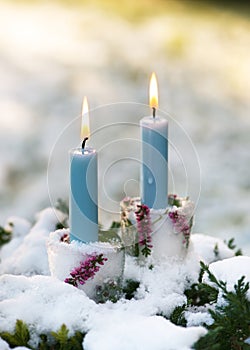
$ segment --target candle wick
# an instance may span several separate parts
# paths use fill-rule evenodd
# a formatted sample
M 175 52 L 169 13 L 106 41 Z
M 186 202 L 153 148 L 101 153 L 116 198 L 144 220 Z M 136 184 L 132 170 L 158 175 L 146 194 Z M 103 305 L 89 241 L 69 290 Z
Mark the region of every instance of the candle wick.
M 86 142 L 88 139 L 88 137 L 85 137 L 82 142 L 82 149 L 86 148 L 85 147 Z
M 154 107 L 152 107 L 153 113 L 153 118 L 155 118 L 156 114 L 156 108 Z

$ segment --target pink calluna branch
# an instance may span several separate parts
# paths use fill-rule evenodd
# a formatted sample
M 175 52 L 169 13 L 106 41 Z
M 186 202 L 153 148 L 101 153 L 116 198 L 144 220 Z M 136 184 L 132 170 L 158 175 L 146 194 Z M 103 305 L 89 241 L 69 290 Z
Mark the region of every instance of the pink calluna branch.
M 139 246 L 143 247 L 141 251 L 144 256 L 146 257 L 150 255 L 151 254 L 152 244 L 151 245 L 152 240 L 151 235 L 152 231 L 151 224 L 150 210 L 148 206 L 141 204 L 143 205 L 138 205 L 138 209 L 135 213 L 136 215 L 137 227 L 139 242 L 138 240 Z
M 103 254 L 94 254 L 90 256 L 86 259 L 87 260 L 81 261 L 79 266 L 74 268 L 70 273 L 70 277 L 65 279 L 64 282 L 72 285 L 76 287 L 80 284 L 81 285 L 85 284 L 89 279 L 93 278 L 98 271 L 99 271 L 101 266 L 105 264 L 103 263 L 108 260 L 108 259 L 103 256 Z
M 185 215 L 181 214 L 178 210 L 179 209 L 174 209 L 176 210 L 169 211 L 168 215 L 172 222 L 175 230 L 178 233 L 182 233 L 184 237 L 183 243 L 187 245 L 185 246 L 188 246 L 190 234 L 191 232 L 191 225 L 190 220 L 187 219 Z

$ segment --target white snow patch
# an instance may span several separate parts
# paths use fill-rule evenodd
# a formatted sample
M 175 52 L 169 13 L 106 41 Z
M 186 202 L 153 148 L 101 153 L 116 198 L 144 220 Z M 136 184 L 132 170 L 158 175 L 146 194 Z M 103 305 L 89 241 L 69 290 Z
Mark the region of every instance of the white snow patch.
M 1 263 L 0 264 L 0 274 L 9 273 L 17 275 L 21 274 L 26 275 L 33 275 L 37 274 L 48 275 L 50 274 L 49 270 L 46 246 L 46 241 L 50 232 L 54 230 L 56 223 L 64 218 L 64 214 L 51 208 L 47 208 L 39 213 L 37 216 L 37 221 L 27 235 L 23 235 L 28 231 L 28 223 L 15 220 L 12 222 L 18 224 L 17 228 L 14 228 L 14 239 L 9 242 L 8 244 L 4 245 L 0 252 Z
M 12 233 L 12 239 L 18 237 L 22 237 L 26 235 L 29 231 L 31 227 L 31 224 L 26 219 L 18 217 L 13 216 L 9 218 L 8 218 L 7 222 L 5 226 L 5 230 L 13 232 Z
M 227 290 L 233 290 L 234 286 L 241 277 L 245 275 L 245 281 L 250 283 L 250 257 L 244 256 L 236 256 L 231 258 L 215 262 L 209 265 L 210 270 L 216 277 L 219 280 L 225 281 L 227 284 Z M 207 274 L 205 274 L 202 280 L 206 283 L 211 283 L 208 278 Z
M 191 235 L 191 239 L 190 239 L 192 247 L 196 254 L 198 254 L 199 258 L 199 259 L 208 264 L 209 263 L 219 260 L 230 258 L 234 256 L 234 254 L 233 250 L 229 249 L 228 247 L 223 240 L 219 238 L 197 233 Z M 218 255 L 217 257 L 215 253 L 215 249 L 216 245 L 218 249 Z
M 86 350 L 95 350 L 99 349 L 106 350 L 125 350 L 129 349 L 138 350 L 175 350 L 189 350 L 194 343 L 196 341 L 202 336 L 206 334 L 206 330 L 201 327 L 195 327 L 185 328 L 174 325 L 170 321 L 158 316 L 147 317 L 137 316 L 133 314 L 121 315 L 117 314 L 115 319 L 106 315 L 100 319 L 97 320 L 96 325 L 87 335 L 83 343 Z
M 187 327 L 195 326 L 199 326 L 204 324 L 211 325 L 213 322 L 213 320 L 211 316 L 207 311 L 208 310 L 204 310 L 202 311 L 194 312 L 186 311 L 185 314 L 185 318 L 187 321 Z
M 78 289 L 49 276 L 36 276 L 28 277 L 24 276 L 2 275 L 0 279 L 1 288 L 0 293 L 0 306 L 1 310 L 0 317 L 1 329 L 7 331 L 12 332 L 15 326 L 16 320 L 20 319 L 39 332 L 44 333 L 51 331 L 57 331 L 64 322 L 71 332 L 78 330 L 86 330 L 86 322 L 90 313 L 97 309 L 96 304 L 85 295 L 86 294 Z
M 29 232 L 31 225 L 29 222 L 24 219 L 16 217 L 10 217 L 7 221 L 7 222 L 5 226 L 5 230 L 11 232 L 11 241 L 0 248 L 0 261 L 5 260 L 3 259 L 8 259 L 13 253 L 21 244 L 23 240 L 25 235 Z M 1 269 L 1 264 L 0 266 L 0 271 Z
M 1 338 L 0 339 L 0 349 L 3 350 L 9 350 L 10 349 L 7 343 Z

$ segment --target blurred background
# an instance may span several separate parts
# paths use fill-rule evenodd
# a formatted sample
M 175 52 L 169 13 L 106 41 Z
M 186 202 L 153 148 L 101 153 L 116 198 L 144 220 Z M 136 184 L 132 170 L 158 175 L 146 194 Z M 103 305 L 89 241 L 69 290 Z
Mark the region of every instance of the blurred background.
M 188 194 L 197 203 L 195 231 L 209 234 L 228 239 L 234 237 L 245 253 L 250 253 L 250 79 L 250 7 L 246 2 L 193 0 L 88 0 L 46 0 L 0 1 L 0 160 L 1 164 L 0 181 L 0 225 L 4 225 L 8 216 L 22 216 L 33 221 L 35 213 L 61 198 L 67 200 L 68 192 L 68 150 L 79 143 L 81 102 L 84 94 L 88 96 L 91 110 L 92 145 L 99 150 L 100 202 L 103 223 L 112 218 L 119 209 L 119 201 L 126 195 L 138 195 L 140 145 L 138 124 L 141 117 L 150 113 L 148 105 L 148 83 L 151 72 L 156 71 L 158 77 L 161 113 L 170 120 L 170 192 L 177 192 L 181 197 Z

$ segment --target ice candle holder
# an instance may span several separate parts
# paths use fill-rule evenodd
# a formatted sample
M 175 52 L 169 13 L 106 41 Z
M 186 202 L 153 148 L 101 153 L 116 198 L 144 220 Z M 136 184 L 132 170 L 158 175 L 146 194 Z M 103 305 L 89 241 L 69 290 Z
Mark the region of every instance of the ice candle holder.
M 122 280 L 124 265 L 124 249 L 119 245 L 113 244 L 106 242 L 95 242 L 86 244 L 76 240 L 69 243 L 69 229 L 61 229 L 55 231 L 50 234 L 47 246 L 49 264 L 51 275 L 65 282 L 73 285 L 86 293 L 88 297 L 98 302 L 103 302 L 117 298 L 118 296 Z

